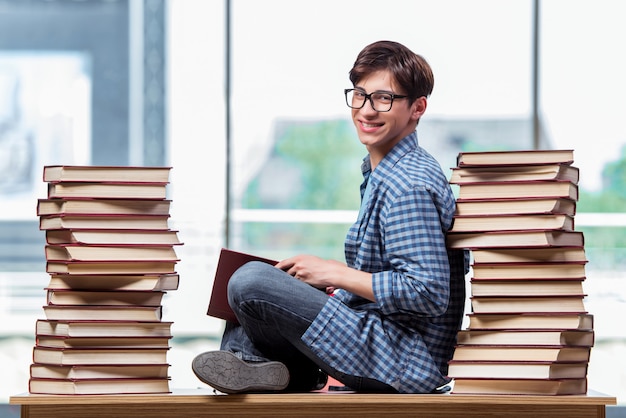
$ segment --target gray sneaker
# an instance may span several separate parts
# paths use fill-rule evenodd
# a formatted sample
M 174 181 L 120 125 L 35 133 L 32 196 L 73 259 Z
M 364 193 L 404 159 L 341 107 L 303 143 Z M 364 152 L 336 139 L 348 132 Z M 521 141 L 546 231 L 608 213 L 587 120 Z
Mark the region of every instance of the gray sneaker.
M 236 393 L 278 391 L 285 389 L 289 382 L 289 372 L 286 366 L 282 363 L 274 361 L 256 363 L 243 361 L 228 351 L 214 351 L 203 353 L 195 357 L 192 363 L 192 370 L 201 381 L 221 392 L 232 394 Z

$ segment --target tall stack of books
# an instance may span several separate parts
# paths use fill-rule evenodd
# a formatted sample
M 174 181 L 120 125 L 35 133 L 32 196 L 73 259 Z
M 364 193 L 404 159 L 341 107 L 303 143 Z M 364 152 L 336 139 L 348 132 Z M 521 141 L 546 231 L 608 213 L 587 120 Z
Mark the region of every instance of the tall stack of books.
M 579 169 L 573 166 L 573 150 L 538 150 L 532 151 L 484 152 L 460 153 L 449 182 L 460 187 L 454 224 L 448 235 L 448 245 L 452 248 L 470 249 L 473 255 L 470 297 L 471 309 L 468 328 L 460 331 L 454 356 L 449 363 L 449 376 L 455 380 L 453 393 L 558 395 L 562 394 L 584 394 L 587 390 L 587 372 L 591 348 L 594 342 L 593 317 L 585 309 L 583 284 L 587 259 L 585 254 L 583 234 L 573 228 L 578 196 Z
M 45 166 L 43 176 L 48 188 L 47 198 L 38 200 L 37 213 L 46 236 L 46 271 L 51 275 L 46 291 L 45 319 L 37 320 L 33 361 L 30 367 L 29 392 L 43 394 L 92 394 L 169 393 L 169 367 L 167 356 L 170 345 L 172 322 L 162 321 L 163 298 L 166 292 L 178 289 L 179 277 L 175 270 L 178 259 L 174 246 L 181 244 L 176 231 L 169 228 L 170 202 L 166 197 L 166 187 L 169 182 L 170 167 Z

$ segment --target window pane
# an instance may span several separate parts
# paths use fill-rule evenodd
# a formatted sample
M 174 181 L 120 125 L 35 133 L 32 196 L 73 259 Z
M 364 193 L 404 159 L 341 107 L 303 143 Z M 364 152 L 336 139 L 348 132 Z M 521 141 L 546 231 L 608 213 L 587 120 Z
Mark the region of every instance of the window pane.
M 580 197 L 576 219 L 576 228 L 584 232 L 588 259 L 585 289 L 589 295 L 585 306 L 595 317 L 596 341 L 589 370 L 589 381 L 592 389 L 618 396 L 618 402 L 624 403 L 626 391 L 625 337 L 626 332 L 616 319 L 626 316 L 626 275 L 624 271 L 626 224 L 626 130 L 622 119 L 626 111 L 626 56 L 621 52 L 626 33 L 622 18 L 626 13 L 626 4 L 620 0 L 578 1 L 555 0 L 541 3 L 541 116 L 552 147 L 559 148 L 571 148 L 575 150 L 575 163 L 580 169 Z
M 123 165 L 129 163 L 129 111 L 128 106 L 129 84 L 129 11 L 127 2 L 109 2 L 93 0 L 88 2 L 36 2 L 4 1 L 0 15 L 0 199 L 2 206 L 0 213 L 0 313 L 6 381 L 0 394 L 1 402 L 5 402 L 10 395 L 26 391 L 33 346 L 35 321 L 43 316 L 42 306 L 46 304 L 45 288 L 49 282 L 44 256 L 45 234 L 39 230 L 36 212 L 37 199 L 46 197 L 46 186 L 42 179 L 43 166 L 49 164 L 100 164 Z M 101 36 L 109 32 L 113 36 Z
M 250 209 L 359 210 L 360 163 L 366 152 L 356 137 L 342 91 L 351 86 L 347 74 L 359 51 L 367 44 L 382 39 L 398 40 L 429 60 L 435 74 L 435 88 L 418 131 L 421 143 L 439 159 L 445 170 L 452 165 L 459 150 L 480 148 L 531 146 L 529 117 L 530 107 L 530 1 L 501 2 L 495 1 L 390 1 L 385 4 L 385 9 L 403 11 L 381 21 L 379 3 L 373 1 L 339 2 L 328 0 L 307 3 L 278 0 L 263 1 L 243 0 L 233 3 L 233 171 L 233 219 L 254 217 L 240 211 Z M 248 229 L 246 222 L 233 228 L 232 245 L 255 252 L 280 252 L 284 257 L 294 251 L 268 230 L 264 238 Z M 311 242 L 322 240 L 304 233 L 292 239 L 300 244 L 300 250 L 316 253 L 323 250 Z M 348 225 L 331 225 L 336 238 L 334 254 L 343 254 L 343 237 Z M 309 220 L 315 224 L 315 213 Z

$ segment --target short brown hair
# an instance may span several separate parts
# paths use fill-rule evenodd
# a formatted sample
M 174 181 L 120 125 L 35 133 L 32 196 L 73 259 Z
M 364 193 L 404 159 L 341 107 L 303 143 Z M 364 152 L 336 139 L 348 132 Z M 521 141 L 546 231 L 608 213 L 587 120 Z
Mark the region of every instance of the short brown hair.
M 423 96 L 428 97 L 432 92 L 434 85 L 434 78 L 431 67 L 423 57 L 415 53 L 400 43 L 391 41 L 378 41 L 367 46 L 360 52 L 349 74 L 350 81 L 355 85 L 363 78 L 376 71 L 387 70 L 391 72 L 400 88 L 405 90 L 401 93 L 408 95 L 411 103 L 418 98 Z

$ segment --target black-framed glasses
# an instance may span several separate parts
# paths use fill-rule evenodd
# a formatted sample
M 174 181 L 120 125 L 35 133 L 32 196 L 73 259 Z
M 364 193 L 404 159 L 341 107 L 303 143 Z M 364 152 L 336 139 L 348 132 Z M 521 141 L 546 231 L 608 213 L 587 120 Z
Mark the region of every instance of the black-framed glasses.
M 368 94 L 361 89 L 351 88 L 353 89 L 345 89 L 344 92 L 347 106 L 354 109 L 359 109 L 363 108 L 367 100 L 369 99 L 371 105 L 374 110 L 378 112 L 387 112 L 391 110 L 394 99 L 401 99 L 406 98 L 409 96 L 394 94 L 389 92 L 377 91 Z

